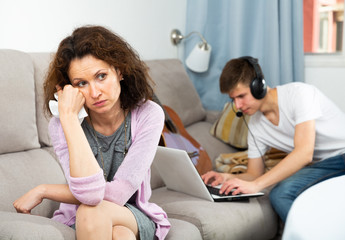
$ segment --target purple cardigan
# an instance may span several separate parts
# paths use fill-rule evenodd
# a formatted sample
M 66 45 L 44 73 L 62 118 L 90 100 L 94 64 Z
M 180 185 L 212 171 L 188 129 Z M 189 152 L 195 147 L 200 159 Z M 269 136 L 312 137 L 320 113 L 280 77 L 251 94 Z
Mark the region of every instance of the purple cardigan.
M 54 117 L 50 120 L 49 127 L 49 132 L 54 149 L 62 167 L 71 192 L 81 203 L 89 205 L 98 205 L 103 199 L 117 204 L 123 206 L 136 191 L 138 192 L 136 199 L 136 205 L 156 223 L 156 236 L 160 239 L 164 239 L 170 228 L 170 224 L 168 220 L 167 215 L 158 205 L 149 202 L 152 192 L 150 182 L 151 175 L 150 168 L 156 151 L 156 147 L 162 132 L 164 121 L 164 114 L 162 108 L 152 101 L 147 102 L 131 111 L 131 130 L 132 144 L 123 162 L 120 166 L 111 182 L 105 182 L 103 175 L 102 170 L 95 174 L 87 177 L 75 178 L 70 176 L 69 165 L 69 153 L 63 130 L 59 119 Z M 75 223 L 77 205 L 71 204 L 61 203 L 59 210 L 55 211 L 53 219 L 70 226 Z

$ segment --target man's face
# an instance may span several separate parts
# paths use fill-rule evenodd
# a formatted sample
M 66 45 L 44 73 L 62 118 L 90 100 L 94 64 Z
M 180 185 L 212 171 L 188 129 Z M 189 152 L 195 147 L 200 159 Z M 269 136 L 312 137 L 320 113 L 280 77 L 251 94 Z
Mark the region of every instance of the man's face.
M 242 111 L 244 114 L 252 116 L 259 108 L 260 102 L 252 96 L 249 86 L 239 83 L 237 86 L 228 93 L 229 96 L 233 101 L 237 110 Z

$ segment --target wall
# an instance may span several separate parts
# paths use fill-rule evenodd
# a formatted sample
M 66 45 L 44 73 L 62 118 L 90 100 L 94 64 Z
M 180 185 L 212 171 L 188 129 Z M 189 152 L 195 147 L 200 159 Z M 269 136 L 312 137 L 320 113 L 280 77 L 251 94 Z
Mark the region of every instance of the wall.
M 345 113 L 345 96 L 344 92 L 345 88 L 345 54 L 342 55 L 306 56 L 305 67 L 305 81 L 310 84 L 312 84 L 319 88 L 323 93 L 336 103 L 339 108 Z
M 30 52 L 55 51 L 60 40 L 70 34 L 75 27 L 87 24 L 99 24 L 107 26 L 122 36 L 136 49 L 143 59 L 181 58 L 183 54 L 183 44 L 178 49 L 170 43 L 170 33 L 173 28 L 177 28 L 185 35 L 186 7 L 186 0 L 59 0 L 0 0 L 0 48 L 10 48 Z M 341 62 L 340 66 L 333 67 L 327 59 L 320 63 L 314 64 L 307 59 L 305 74 L 306 82 L 316 85 L 327 95 L 345 112 L 345 102 L 343 92 L 345 88 L 345 58 L 335 59 L 337 66 Z
M 175 58 L 182 55 L 177 52 L 177 48 L 170 43 L 170 33 L 173 28 L 179 28 L 183 33 L 185 29 L 186 9 L 186 0 L 96 0 L 0 0 L 0 48 L 4 48 L 15 49 L 30 52 L 55 51 L 60 41 L 65 37 L 71 33 L 74 28 L 86 24 L 100 24 L 108 27 L 122 36 L 136 49 L 143 59 L 152 59 Z
M 344 95 L 345 87 L 345 68 L 306 68 L 305 72 L 306 82 L 312 84 L 316 86 L 325 94 L 332 100 L 337 104 L 337 106 L 341 108 L 344 113 L 345 111 L 345 93 Z M 345 122 L 344 125 L 345 128 Z

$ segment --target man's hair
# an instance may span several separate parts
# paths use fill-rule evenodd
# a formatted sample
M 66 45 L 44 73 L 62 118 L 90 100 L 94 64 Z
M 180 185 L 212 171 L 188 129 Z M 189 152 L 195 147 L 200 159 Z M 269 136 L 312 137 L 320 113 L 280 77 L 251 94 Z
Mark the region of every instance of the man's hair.
M 55 55 L 53 60 L 50 65 L 44 85 L 44 107 L 47 113 L 51 115 L 49 108 L 49 100 L 54 99 L 55 86 L 59 84 L 62 88 L 67 84 L 71 84 L 68 74 L 71 61 L 75 59 L 80 59 L 88 55 L 91 55 L 96 58 L 104 61 L 121 72 L 124 80 L 120 81 L 121 87 L 120 99 L 122 108 L 131 110 L 142 102 L 143 98 L 146 101 L 152 97 L 153 93 L 153 82 L 148 73 L 148 68 L 145 63 L 141 60 L 135 50 L 124 40 L 120 36 L 101 26 L 92 26 L 88 25 L 75 29 L 71 35 L 62 40 Z
M 250 86 L 251 81 L 256 77 L 257 77 L 255 71 L 253 67 L 246 59 L 241 58 L 237 58 L 231 60 L 227 62 L 223 69 L 221 74 L 219 83 L 220 85 L 220 91 L 223 93 L 228 93 L 232 90 L 240 83 L 246 86 Z M 261 70 L 260 66 L 258 66 L 260 70 L 261 72 Z

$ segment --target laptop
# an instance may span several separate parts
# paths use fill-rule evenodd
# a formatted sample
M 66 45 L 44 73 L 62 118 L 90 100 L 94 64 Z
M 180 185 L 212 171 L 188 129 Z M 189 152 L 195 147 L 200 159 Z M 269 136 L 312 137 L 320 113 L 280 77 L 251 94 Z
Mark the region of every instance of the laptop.
M 224 201 L 249 201 L 250 197 L 264 196 L 264 193 L 260 192 L 252 194 L 226 195 L 220 195 L 219 193 L 220 185 L 215 187 L 207 186 L 203 181 L 188 155 L 186 151 L 178 149 L 158 146 L 155 157 L 153 161 L 153 165 L 159 173 L 165 184 L 167 189 L 183 193 L 213 202 Z

